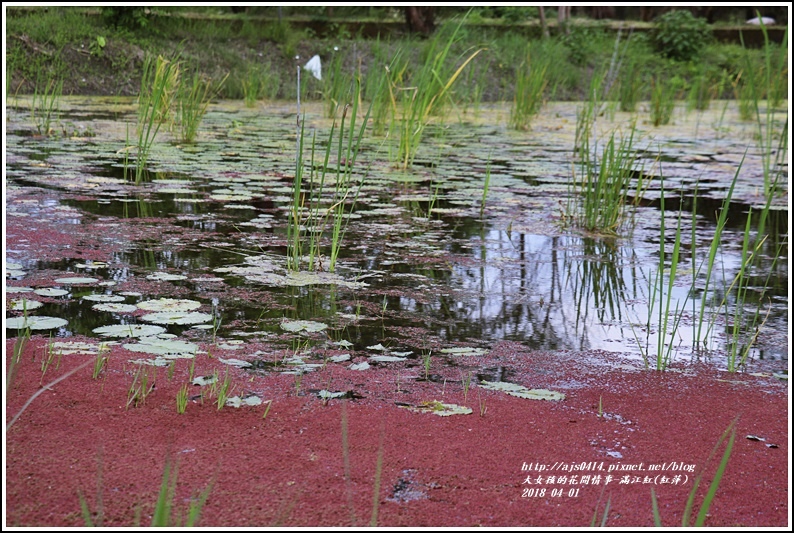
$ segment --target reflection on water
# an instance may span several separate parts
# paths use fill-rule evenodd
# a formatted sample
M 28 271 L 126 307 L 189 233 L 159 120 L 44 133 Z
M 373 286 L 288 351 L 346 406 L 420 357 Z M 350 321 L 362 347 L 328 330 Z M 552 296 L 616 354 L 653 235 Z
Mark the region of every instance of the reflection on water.
M 388 339 L 412 346 L 462 342 L 486 345 L 505 339 L 519 341 L 536 350 L 604 350 L 654 358 L 658 346 L 672 345 L 675 355 L 688 359 L 694 351 L 705 273 L 699 270 L 706 261 L 717 209 L 736 168 L 722 162 L 716 171 L 710 159 L 691 157 L 715 145 L 713 137 L 696 138 L 686 145 L 663 139 L 646 152 L 649 159 L 664 153 L 666 186 L 672 191 L 666 203 L 668 221 L 682 209 L 682 252 L 668 306 L 682 317 L 675 331 L 660 332 L 660 307 L 668 292 L 653 294 L 658 281 L 660 216 L 656 199 L 645 198 L 636 212 L 633 233 L 619 237 L 583 236 L 563 227 L 560 201 L 568 192 L 572 130 L 552 121 L 539 123 L 533 132 L 518 134 L 486 122 L 430 128 L 418 161 L 431 162 L 411 171 L 397 171 L 384 163 L 384 139 L 370 139 L 363 152 L 369 160 L 359 171 L 367 179 L 359 190 L 340 256 L 339 272 L 347 279 L 365 278 L 369 286 L 359 291 L 330 286 L 275 287 L 218 271 L 264 253 L 284 258 L 294 140 L 289 115 L 252 113 L 227 104 L 207 116 L 205 139 L 191 148 L 161 142 L 154 148 L 150 180 L 136 188 L 125 183 L 117 152 L 123 130 L 109 122 L 90 143 L 9 135 L 8 178 L 18 187 L 51 189 L 60 195 L 43 203 L 9 204 L 9 209 L 40 217 L 58 210 L 65 224 L 113 223 L 126 229 L 111 237 L 124 244 L 100 276 L 120 287 L 141 282 L 153 271 L 185 275 L 186 281 L 150 283 L 137 301 L 173 292 L 198 299 L 216 313 L 221 323 L 218 334 L 230 337 L 259 332 L 277 334 L 280 317 L 327 321 L 332 338 L 349 338 L 359 349 Z M 759 250 L 759 262 L 748 275 L 747 312 L 762 308 L 768 329 L 787 331 L 788 251 L 787 210 L 772 210 L 766 222 L 767 239 Z M 756 204 L 745 182 L 737 190 L 705 303 L 711 328 L 698 339 L 712 351 L 729 349 L 725 312 L 735 301 L 728 288 L 741 265 L 741 246 L 747 209 Z M 136 318 L 95 311 L 79 297 L 108 288 L 73 288 L 68 296 L 46 304 L 45 313 L 70 318 L 60 335 L 91 334 L 93 328 L 115 322 L 134 323 Z M 34 250 L 8 249 L 7 261 L 24 261 L 30 271 L 76 272 L 73 262 L 37 262 Z M 483 218 L 480 214 L 485 167 L 489 167 L 492 179 Z M 692 202 L 690 186 L 698 180 L 709 195 Z M 670 232 L 665 237 L 666 270 L 670 267 L 672 244 Z M 751 352 L 758 358 L 782 352 L 760 346 Z M 757 156 L 745 162 L 753 176 L 759 162 Z M 575 116 L 571 109 L 559 107 L 557 117 Z M 24 286 L 25 275 L 8 282 Z M 744 149 L 747 140 L 740 137 L 734 144 Z M 190 328 L 173 328 L 173 333 L 188 333 Z M 208 283 L 197 278 L 221 278 Z M 667 271 L 660 277 L 666 288 Z

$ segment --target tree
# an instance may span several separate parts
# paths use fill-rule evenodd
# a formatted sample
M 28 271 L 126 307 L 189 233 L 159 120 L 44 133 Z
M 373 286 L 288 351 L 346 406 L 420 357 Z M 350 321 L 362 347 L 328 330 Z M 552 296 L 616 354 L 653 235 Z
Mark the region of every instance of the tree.
M 410 32 L 415 32 L 426 36 L 431 34 L 435 30 L 434 15 L 434 7 L 430 6 L 410 6 L 404 8 L 406 23 Z

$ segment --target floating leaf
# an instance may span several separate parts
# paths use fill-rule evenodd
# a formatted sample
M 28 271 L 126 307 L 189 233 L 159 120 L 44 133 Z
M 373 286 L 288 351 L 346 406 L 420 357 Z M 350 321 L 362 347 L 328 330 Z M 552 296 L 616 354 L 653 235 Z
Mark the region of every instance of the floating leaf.
M 237 359 L 231 359 L 233 358 L 228 359 L 218 358 L 218 360 L 222 363 L 233 366 L 239 368 L 246 368 L 254 366 L 249 362 Z
M 125 297 L 117 295 L 101 294 L 93 294 L 91 295 L 87 295 L 82 297 L 83 300 L 98 302 L 109 303 L 116 303 L 124 301 Z
M 415 406 L 407 406 L 407 408 L 416 412 L 427 413 L 431 413 L 440 416 L 449 416 L 461 414 L 472 414 L 472 409 L 454 404 L 446 404 L 439 401 L 427 401 Z
M 252 406 L 260 405 L 263 403 L 261 398 L 255 395 L 250 395 L 241 399 L 239 396 L 234 396 L 226 399 L 226 404 L 227 406 L 239 408 L 243 405 Z
M 350 365 L 349 369 L 359 371 L 368 370 L 370 367 L 369 363 L 365 361 L 366 362 L 357 363 Z
M 63 296 L 69 294 L 69 291 L 63 289 L 53 288 L 40 288 L 33 291 L 37 295 L 45 297 L 58 297 Z
M 198 324 L 212 320 L 213 316 L 209 314 L 196 312 L 187 313 L 183 312 L 160 312 L 147 314 L 142 316 L 141 320 L 158 324 L 170 324 L 183 325 Z
M 164 272 L 157 272 L 146 276 L 146 279 L 157 281 L 173 281 L 184 280 L 188 277 L 184 275 L 172 274 Z
M 481 381 L 480 386 L 487 389 L 501 391 L 517 397 L 529 399 L 557 401 L 565 399 L 565 395 L 561 393 L 544 389 L 529 389 L 523 386 L 517 384 L 505 382 L 497 382 Z
M 130 304 L 110 303 L 104 304 L 96 304 L 92 306 L 92 309 L 99 311 L 109 312 L 114 313 L 131 313 L 135 312 L 138 308 L 134 305 Z
M 144 337 L 139 339 L 139 342 L 134 344 L 124 344 L 123 347 L 127 350 L 158 355 L 168 359 L 183 358 L 193 358 L 198 350 L 199 346 L 191 342 L 151 337 Z
M 11 300 L 8 307 L 10 310 L 19 311 L 31 310 L 39 308 L 43 305 L 40 301 L 26 299 L 22 298 L 24 299 Z
M 441 353 L 454 356 L 479 356 L 486 355 L 489 351 L 481 348 L 469 347 L 457 347 L 455 348 L 447 348 L 440 350 Z
M 182 299 L 161 298 L 156 300 L 149 300 L 138 303 L 137 306 L 141 309 L 149 311 L 187 312 L 197 309 L 201 306 L 200 302 L 194 300 Z
M 304 320 L 290 320 L 286 319 L 281 322 L 280 327 L 286 331 L 291 332 L 299 332 L 304 331 L 309 333 L 322 331 L 326 329 L 327 325 L 320 322 Z
M 57 283 L 64 284 L 91 284 L 95 283 L 100 280 L 96 278 L 86 277 L 65 277 L 53 280 Z
M 144 325 L 121 324 L 117 325 L 104 326 L 93 329 L 93 332 L 99 335 L 109 337 L 147 337 L 156 335 L 166 332 L 165 328 L 153 325 Z
M 55 317 L 43 316 L 29 316 L 25 317 L 15 317 L 6 319 L 6 328 L 20 330 L 29 328 L 32 330 L 45 330 L 58 328 L 64 326 L 68 323 L 67 320 Z

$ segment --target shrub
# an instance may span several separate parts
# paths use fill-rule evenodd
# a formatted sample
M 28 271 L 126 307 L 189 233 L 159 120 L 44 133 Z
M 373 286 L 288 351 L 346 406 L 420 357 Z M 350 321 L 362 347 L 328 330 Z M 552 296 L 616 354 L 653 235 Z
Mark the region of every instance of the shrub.
M 668 58 L 685 61 L 697 58 L 706 44 L 711 40 L 711 32 L 705 19 L 695 17 L 687 10 L 675 10 L 664 14 L 657 18 L 651 31 L 651 39 L 657 51 Z

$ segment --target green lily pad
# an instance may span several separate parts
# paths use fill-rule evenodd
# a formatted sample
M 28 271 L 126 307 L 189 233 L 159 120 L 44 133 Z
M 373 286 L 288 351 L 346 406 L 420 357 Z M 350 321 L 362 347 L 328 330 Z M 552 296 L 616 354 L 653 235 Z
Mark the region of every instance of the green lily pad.
M 428 401 L 415 406 L 407 406 L 407 408 L 415 412 L 430 413 L 440 416 L 463 415 L 472 413 L 472 409 L 454 404 L 448 404 L 437 401 Z
M 156 335 L 166 332 L 165 328 L 159 326 L 151 325 L 118 324 L 118 325 L 103 326 L 94 329 L 93 332 L 101 336 L 112 337 L 147 337 Z
M 479 356 L 486 355 L 489 351 L 481 348 L 469 347 L 457 347 L 455 348 L 447 348 L 440 350 L 441 353 L 454 356 Z
M 194 300 L 182 299 L 161 298 L 156 300 L 149 300 L 137 303 L 137 306 L 141 309 L 149 311 L 185 312 L 197 309 L 201 306 L 200 302 Z
M 100 280 L 96 278 L 86 277 L 66 277 L 62 278 L 58 278 L 54 280 L 56 283 L 65 284 L 91 284 L 96 283 Z
M 307 332 L 309 333 L 322 331 L 326 329 L 327 325 L 320 322 L 304 320 L 292 320 L 286 319 L 281 322 L 280 326 L 283 330 L 294 333 L 299 332 Z
M 228 406 L 238 408 L 244 405 L 251 406 L 261 405 L 263 402 L 261 398 L 255 395 L 251 395 L 241 398 L 238 396 L 234 396 L 227 399 L 225 405 Z
M 193 358 L 198 350 L 199 346 L 191 342 L 153 337 L 144 337 L 139 339 L 138 343 L 123 344 L 124 348 L 131 351 L 146 353 L 161 356 L 167 359 L 186 358 Z
M 118 303 L 124 301 L 125 297 L 117 295 L 103 294 L 94 294 L 88 295 L 82 297 L 83 300 L 105 303 Z
M 32 330 L 42 330 L 55 329 L 66 325 L 68 321 L 57 317 L 41 316 L 28 316 L 26 317 L 19 317 L 7 318 L 5 321 L 7 329 L 16 329 L 20 330 L 29 328 Z
M 9 303 L 8 309 L 16 311 L 28 311 L 42 307 L 43 304 L 39 301 L 26 299 L 22 298 L 24 299 L 12 300 Z
M 188 313 L 182 312 L 160 312 L 147 314 L 142 316 L 141 320 L 158 324 L 170 324 L 183 325 L 198 324 L 210 321 L 214 318 L 211 314 L 195 312 Z
M 102 303 L 100 304 L 96 304 L 92 306 L 93 311 L 94 310 L 115 313 L 133 313 L 138 309 L 137 306 L 131 304 L 111 303 Z
M 540 400 L 559 401 L 565 399 L 565 395 L 561 393 L 544 389 L 529 389 L 523 386 L 517 384 L 505 382 L 495 382 L 481 381 L 480 386 L 487 389 L 501 391 L 514 396 L 522 398 Z
M 53 288 L 40 288 L 33 291 L 37 295 L 45 297 L 58 297 L 63 296 L 69 294 L 69 291 L 63 289 Z

